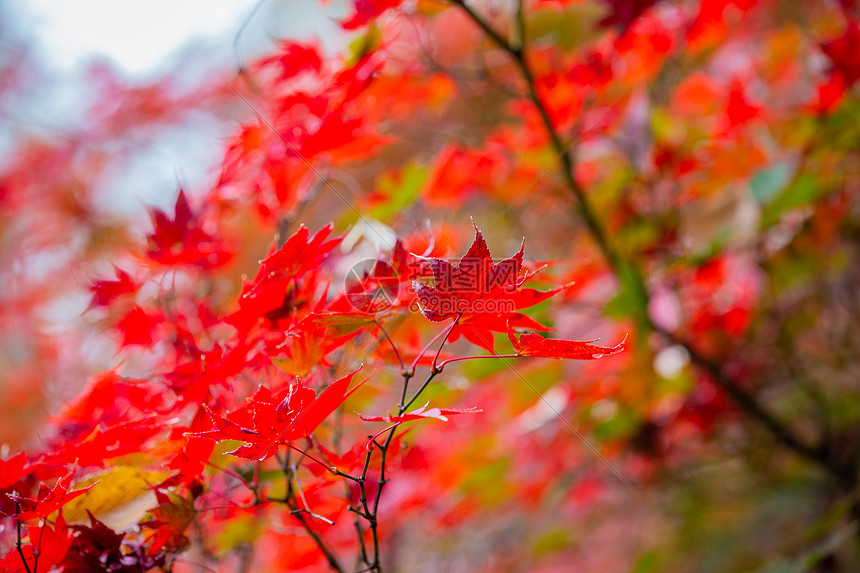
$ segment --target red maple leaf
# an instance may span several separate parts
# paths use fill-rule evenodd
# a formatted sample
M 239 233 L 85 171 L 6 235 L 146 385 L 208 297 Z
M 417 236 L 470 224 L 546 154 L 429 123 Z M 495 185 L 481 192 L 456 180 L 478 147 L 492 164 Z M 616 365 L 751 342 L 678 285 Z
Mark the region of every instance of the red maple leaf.
M 27 459 L 24 451 L 6 460 L 0 459 L 0 490 L 10 487 L 15 484 L 29 473 L 30 469 L 24 469 L 27 465 Z
M 404 0 L 354 0 L 354 13 L 340 25 L 345 29 L 350 30 L 356 29 L 366 24 L 373 19 L 379 16 L 387 10 L 399 6 Z
M 361 385 L 364 381 L 349 389 L 352 378 L 358 373 L 359 369 L 333 382 L 318 394 L 311 389 L 298 382 L 290 386 L 288 395 L 276 404 L 269 390 L 263 386 L 245 408 L 235 412 L 233 417 L 237 422 L 208 411 L 215 429 L 204 432 L 189 434 L 194 437 L 206 437 L 217 441 L 228 440 L 242 441 L 246 444 L 231 452 L 235 456 L 249 459 L 264 460 L 275 454 L 277 444 L 284 444 L 308 436 Z
M 122 378 L 114 370 L 109 370 L 94 376 L 77 399 L 66 406 L 52 421 L 59 427 L 64 439 L 71 440 L 75 439 L 83 433 L 87 433 L 100 424 L 109 425 L 126 420 L 134 413 L 143 414 L 158 408 L 161 404 L 163 398 L 156 389 L 145 381 Z
M 623 350 L 626 339 L 617 345 L 609 348 L 593 345 L 591 341 L 577 341 L 557 339 L 548 339 L 535 332 L 529 332 L 521 334 L 518 340 L 512 328 L 508 327 L 508 336 L 518 356 L 529 357 L 542 357 L 562 359 L 568 359 L 591 360 L 618 353 Z
M 860 49 L 860 24 L 856 22 L 850 22 L 842 36 L 821 45 L 822 50 L 832 63 L 833 72 L 840 75 L 848 87 L 860 80 L 860 62 L 858 62 L 857 54 Z
M 761 115 L 761 108 L 751 104 L 746 96 L 743 85 L 737 78 L 731 85 L 726 104 L 725 117 L 730 127 L 733 128 L 744 125 Z
M 187 485 L 200 476 L 211 457 L 215 444 L 213 441 L 189 435 L 185 435 L 186 441 L 179 452 L 167 462 L 166 467 L 176 472 L 179 479 Z M 171 435 L 171 439 L 178 439 L 183 430 L 189 430 L 185 434 L 204 431 L 209 425 L 209 418 L 204 408 L 200 407 L 195 414 L 189 427 L 185 428 L 175 428 Z
M 194 213 L 184 193 L 181 189 L 175 202 L 173 219 L 161 209 L 152 209 L 153 232 L 147 236 L 149 246 L 145 254 L 152 261 L 165 265 L 193 265 L 208 269 L 223 265 L 232 255 L 224 241 L 217 239 L 204 229 L 199 213 Z
M 338 455 L 317 442 L 316 446 L 322 454 L 322 458 L 328 465 L 346 473 L 350 473 L 362 467 L 365 457 L 365 450 L 362 444 L 355 444 L 352 448 L 341 455 Z M 314 473 L 321 472 L 322 468 L 319 465 L 311 464 L 307 467 Z
M 432 321 L 440 321 L 456 316 L 458 320 L 448 339 L 455 342 L 461 335 L 472 342 L 492 352 L 494 348 L 493 332 L 505 332 L 509 323 L 515 326 L 534 328 L 544 328 L 539 324 L 517 310 L 533 306 L 550 298 L 567 287 L 562 287 L 546 291 L 520 287 L 535 273 L 522 273 L 523 265 L 524 241 L 518 252 L 510 258 L 494 263 L 482 234 L 475 226 L 476 237 L 469 250 L 455 266 L 442 259 L 430 257 L 417 257 L 431 270 L 435 284 L 433 288 L 414 279 L 413 287 L 421 304 L 420 308 L 425 317 Z
M 290 79 L 304 71 L 320 72 L 323 66 L 323 61 L 316 47 L 302 44 L 287 40 L 280 42 L 277 55 L 262 59 L 257 64 L 259 68 L 276 68 L 279 72 L 277 78 L 282 81 Z
M 166 377 L 172 390 L 176 393 L 182 402 L 198 402 L 208 397 L 213 387 L 229 385 L 231 378 L 253 364 L 252 358 L 248 357 L 249 351 L 248 346 L 241 341 L 227 351 L 221 345 L 215 345 L 212 349 L 206 352 L 200 352 L 191 360 L 178 364 Z
M 303 225 L 279 248 L 271 252 L 266 258 L 261 261 L 261 266 L 254 281 L 240 299 L 240 306 L 245 302 L 261 297 L 269 289 L 286 281 L 297 279 L 320 264 L 325 257 L 340 243 L 341 239 L 326 240 L 333 230 L 333 225 L 329 224 L 314 235 L 310 237 L 308 228 Z
M 314 324 L 314 320 L 318 319 L 320 315 L 312 315 L 287 332 L 283 340 L 267 345 L 266 355 L 285 373 L 301 376 L 307 375 L 315 366 L 331 366 L 326 357 L 358 334 L 358 329 L 340 336 L 329 336 L 325 328 Z
M 472 315 L 464 316 L 453 329 L 447 340 L 455 343 L 461 336 L 470 342 L 487 350 L 491 353 L 495 352 L 495 341 L 494 332 L 505 332 L 508 324 L 515 327 L 547 330 L 547 328 L 523 313 L 517 312 L 513 313 L 503 313 L 480 315 Z
M 155 519 L 139 524 L 154 530 L 146 539 L 150 542 L 149 555 L 155 555 L 163 550 L 170 552 L 179 552 L 187 546 L 188 540 L 185 531 L 197 515 L 192 500 L 173 493 L 166 493 L 156 489 L 156 498 L 159 504 L 149 511 Z
M 462 257 L 456 266 L 445 260 L 433 257 L 416 256 L 431 270 L 435 284 L 434 288 L 417 280 L 413 281 L 413 288 L 418 296 L 424 316 L 432 321 L 441 321 L 451 317 L 473 312 L 478 314 L 499 312 L 494 308 L 487 308 L 485 302 L 516 291 L 522 282 L 519 278 L 522 267 L 524 247 L 524 239 L 519 251 L 513 257 L 494 263 L 486 242 L 481 232 L 475 227 L 476 237 L 467 253 Z
M 49 489 L 44 484 L 40 484 L 39 491 L 35 499 L 9 494 L 9 496 L 20 505 L 20 512 L 16 517 L 22 521 L 37 518 L 45 518 L 58 510 L 64 505 L 89 490 L 96 484 L 77 490 L 69 491 L 70 484 L 74 473 L 74 469 L 58 480 L 54 487 Z
M 92 294 L 92 299 L 88 308 L 93 308 L 101 306 L 108 306 L 115 300 L 124 295 L 137 293 L 137 286 L 128 273 L 117 267 L 114 267 L 115 276 L 117 280 L 102 280 L 94 282 L 89 289 Z
M 104 466 L 105 460 L 142 451 L 147 441 L 164 430 L 164 426 L 156 416 L 151 416 L 135 421 L 119 423 L 109 426 L 99 425 L 79 441 L 72 443 L 65 442 L 53 452 L 43 456 L 39 461 L 46 464 L 71 464 L 76 462 L 81 466 Z
M 121 347 L 124 347 L 133 345 L 148 346 L 153 343 L 155 330 L 164 320 L 160 314 L 149 314 L 139 306 L 135 306 L 117 323 L 116 327 L 122 335 Z

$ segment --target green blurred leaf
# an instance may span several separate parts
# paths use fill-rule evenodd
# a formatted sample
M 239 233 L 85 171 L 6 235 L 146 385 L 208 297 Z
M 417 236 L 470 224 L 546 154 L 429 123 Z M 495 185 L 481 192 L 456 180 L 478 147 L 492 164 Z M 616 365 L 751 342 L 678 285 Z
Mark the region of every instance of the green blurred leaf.
M 641 421 L 640 416 L 634 412 L 619 405 L 617 412 L 594 427 L 593 434 L 599 441 L 603 441 L 622 438 L 633 435 L 640 426 Z
M 508 495 L 509 487 L 505 480 L 510 470 L 510 460 L 504 459 L 498 459 L 475 468 L 461 483 L 461 488 L 464 493 L 480 498 L 485 503 L 493 505 L 503 500 Z
M 604 309 L 606 315 L 614 319 L 634 318 L 640 323 L 644 322 L 647 305 L 647 300 L 645 296 L 645 288 L 638 273 L 628 264 L 622 264 L 618 273 L 621 284 L 621 289 L 613 299 L 609 301 Z
M 556 552 L 569 546 L 571 542 L 570 533 L 568 530 L 561 529 L 551 530 L 552 531 L 542 532 L 533 542 L 532 552 L 537 557 L 541 557 Z
M 247 515 L 241 515 L 236 518 L 228 522 L 224 528 L 219 532 L 215 538 L 215 545 L 219 550 L 220 554 L 224 555 L 234 549 L 241 544 L 252 544 L 259 536 L 262 531 L 261 525 L 253 516 Z
M 382 35 L 381 31 L 374 21 L 367 26 L 365 33 L 354 40 L 349 44 L 348 51 L 348 55 L 346 61 L 347 65 L 353 65 L 378 48 L 382 40 Z
M 762 214 L 762 226 L 768 227 L 778 222 L 783 213 L 790 210 L 810 204 L 821 193 L 821 187 L 818 180 L 809 174 L 803 174 L 798 177 L 765 208 Z
M 631 571 L 631 573 L 650 573 L 659 571 L 661 563 L 659 556 L 655 553 L 647 553 L 638 560 L 635 566 Z
M 562 12 L 554 9 L 536 11 L 529 15 L 527 36 L 538 40 L 547 39 L 551 40 L 554 46 L 569 50 L 575 48 L 593 38 L 600 30 L 595 24 L 603 15 L 604 10 L 598 3 L 576 3 L 568 5 Z
M 380 178 L 374 206 L 369 211 L 369 216 L 377 220 L 385 222 L 411 204 L 416 200 L 428 177 L 428 168 L 412 163 L 408 165 L 396 174 L 387 173 Z
M 770 203 L 777 195 L 779 191 L 785 187 L 789 182 L 790 176 L 788 167 L 785 163 L 780 163 L 756 174 L 752 179 L 750 183 L 750 187 L 753 197 L 758 201 L 764 204 Z

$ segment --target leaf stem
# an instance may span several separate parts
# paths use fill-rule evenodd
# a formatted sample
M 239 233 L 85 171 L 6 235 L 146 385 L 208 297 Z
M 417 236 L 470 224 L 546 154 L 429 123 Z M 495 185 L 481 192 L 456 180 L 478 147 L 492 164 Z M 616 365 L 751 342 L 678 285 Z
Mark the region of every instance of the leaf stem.
M 419 353 L 413 361 L 410 367 L 409 371 L 410 375 L 414 375 L 415 370 L 419 362 L 423 357 L 442 336 L 448 334 L 447 329 L 441 331 L 434 336 L 428 343 Z M 455 320 L 459 320 L 458 316 Z
M 437 350 L 431 365 L 431 371 L 437 371 L 437 362 L 440 354 L 454 328 L 456 327 L 459 321 L 463 317 L 462 313 L 459 313 L 455 319 L 447 330 L 444 337 L 442 342 Z
M 501 355 L 495 354 L 497 355 L 480 355 L 457 357 L 452 358 L 445 360 L 438 365 L 438 368 L 441 372 L 447 364 L 460 361 L 476 359 L 490 359 L 513 358 L 518 358 L 522 356 L 515 354 L 509 354 Z
M 403 361 L 399 352 L 396 346 L 393 341 L 390 337 L 387 331 L 378 319 L 374 317 L 373 321 L 379 328 L 388 342 L 394 352 L 397 359 L 399 363 L 401 371 L 405 373 L 405 367 Z
M 337 475 L 339 473 L 337 469 L 324 462 L 320 460 L 314 456 L 298 448 L 290 443 L 286 443 L 287 447 L 295 451 L 301 455 L 313 461 L 327 469 L 328 471 Z

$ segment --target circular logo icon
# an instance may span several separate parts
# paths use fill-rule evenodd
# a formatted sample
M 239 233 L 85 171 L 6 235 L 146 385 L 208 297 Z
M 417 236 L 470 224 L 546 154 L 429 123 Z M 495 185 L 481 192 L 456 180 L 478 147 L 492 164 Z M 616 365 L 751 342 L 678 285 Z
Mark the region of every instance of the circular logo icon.
M 400 287 L 400 277 L 391 265 L 384 261 L 376 259 L 367 259 L 359 262 L 350 269 L 345 278 L 344 291 L 350 304 L 357 310 L 367 313 L 376 313 L 387 309 L 397 303 Z

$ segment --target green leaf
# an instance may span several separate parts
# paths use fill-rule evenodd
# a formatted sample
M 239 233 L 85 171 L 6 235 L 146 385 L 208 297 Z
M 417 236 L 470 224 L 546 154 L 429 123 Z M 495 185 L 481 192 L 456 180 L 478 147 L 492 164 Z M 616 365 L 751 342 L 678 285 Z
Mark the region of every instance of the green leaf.
M 220 555 L 225 555 L 237 547 L 242 544 L 252 544 L 256 541 L 263 529 L 260 523 L 254 516 L 246 515 L 241 515 L 236 518 L 228 522 L 226 526 L 218 533 L 215 539 L 215 545 L 218 549 Z
M 639 427 L 641 423 L 641 418 L 635 413 L 626 409 L 619 405 L 618 411 L 613 415 L 595 426 L 592 433 L 600 441 L 606 441 L 612 439 L 621 439 L 631 436 Z
M 384 222 L 388 220 L 393 216 L 402 212 L 404 208 L 415 202 L 428 177 L 428 168 L 415 164 L 409 164 L 397 174 L 386 174 L 381 177 L 378 183 L 377 198 L 379 199 L 369 211 L 369 217 Z
M 778 192 L 788 184 L 790 176 L 788 166 L 784 163 L 780 163 L 766 170 L 758 172 L 752 179 L 750 183 L 750 187 L 753 197 L 761 203 L 768 204 L 777 196 Z
M 382 34 L 375 22 L 371 22 L 366 28 L 366 32 L 351 42 L 348 48 L 348 56 L 346 60 L 347 65 L 354 65 L 367 55 L 377 49 L 381 43 L 382 39 Z
M 527 37 L 539 39 L 550 38 L 553 46 L 568 50 L 581 46 L 590 39 L 594 37 L 599 29 L 595 24 L 604 15 L 600 5 L 595 3 L 578 3 L 569 5 L 562 11 L 556 9 L 538 10 L 529 15 Z
M 798 177 L 764 209 L 762 216 L 762 225 L 766 228 L 778 222 L 783 213 L 792 209 L 808 205 L 817 198 L 821 191 L 821 188 L 818 180 L 810 175 L 803 174 Z
M 651 573 L 659 571 L 661 565 L 659 556 L 655 553 L 647 553 L 640 558 L 630 573 Z
M 645 324 L 647 308 L 647 301 L 645 287 L 638 273 L 629 264 L 622 264 L 618 272 L 621 283 L 621 288 L 617 295 L 607 303 L 604 309 L 606 315 L 614 319 L 635 318 L 640 324 Z
M 566 548 L 571 545 L 570 531 L 563 529 L 556 529 L 550 531 L 544 532 L 534 540 L 532 550 L 533 554 L 537 557 L 545 556 Z
M 497 504 L 508 496 L 510 488 L 505 479 L 510 471 L 510 459 L 498 459 L 496 460 L 487 460 L 468 475 L 460 485 L 463 492 L 489 505 Z

